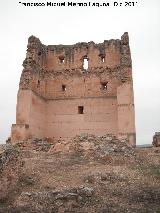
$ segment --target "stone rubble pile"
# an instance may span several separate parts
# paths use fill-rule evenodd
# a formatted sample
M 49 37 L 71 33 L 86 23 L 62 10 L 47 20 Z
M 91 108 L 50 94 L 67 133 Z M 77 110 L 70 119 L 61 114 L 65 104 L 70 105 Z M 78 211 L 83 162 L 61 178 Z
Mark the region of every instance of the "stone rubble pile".
M 97 172 L 93 171 L 91 172 L 84 177 L 84 182 L 87 183 L 92 184 L 99 183 L 108 182 L 113 183 L 126 181 L 126 177 L 125 176 L 121 174 L 117 174 L 112 172 L 96 171 Z
M 19 180 L 19 178 L 22 172 L 23 162 L 20 153 L 11 145 L 1 145 L 0 148 L 0 202 L 3 200 L 7 199 L 8 195 L 14 191 Z
M 52 142 L 46 138 L 42 139 L 36 138 L 32 139 L 28 139 L 27 141 L 21 141 L 17 142 L 15 146 L 21 149 L 22 150 L 26 150 L 39 151 L 48 152 L 52 145 Z
M 152 141 L 153 146 L 158 147 L 160 147 L 160 132 L 156 132 L 154 136 L 153 137 L 153 143 Z
M 114 136 L 109 134 L 102 136 L 97 136 L 89 134 L 83 134 L 79 136 L 77 136 L 75 137 L 72 142 L 73 142 L 71 145 L 73 150 L 81 152 L 90 151 L 94 152 L 95 155 L 102 155 L 100 156 L 107 155 L 120 155 L 129 156 L 134 155 L 134 148 L 130 145 L 129 144 L 127 139 L 120 140 L 118 139 Z
M 21 194 L 19 198 L 14 205 L 18 210 L 22 208 L 23 206 L 23 210 L 25 209 L 32 210 L 34 212 L 46 212 L 46 209 L 48 210 L 47 212 L 69 212 L 75 208 L 79 208 L 84 205 L 89 205 L 90 203 L 91 198 L 93 197 L 95 192 L 93 188 L 92 187 L 80 186 L 81 187 L 77 187 L 68 189 L 50 191 L 32 192 L 24 192 Z
M 48 138 L 40 139 L 36 138 L 18 142 L 15 146 L 23 150 L 40 151 L 44 152 L 57 153 L 71 153 L 89 155 L 94 155 L 94 157 L 101 158 L 107 156 L 105 155 L 126 156 L 133 156 L 135 151 L 135 150 L 129 143 L 127 139 L 119 140 L 116 136 L 109 134 L 108 134 L 101 136 L 96 136 L 92 134 L 88 134 L 84 133 L 80 135 L 78 135 L 68 141 L 61 140 L 47 139 Z

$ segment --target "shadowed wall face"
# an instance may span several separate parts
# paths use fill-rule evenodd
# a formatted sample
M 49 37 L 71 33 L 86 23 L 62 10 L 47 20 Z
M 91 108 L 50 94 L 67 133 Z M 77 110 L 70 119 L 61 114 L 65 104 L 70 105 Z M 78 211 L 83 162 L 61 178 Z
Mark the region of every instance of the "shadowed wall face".
M 20 80 L 17 104 L 17 117 L 16 124 L 12 128 L 12 142 L 16 142 L 16 140 L 38 137 L 38 138 L 51 137 L 67 139 L 73 137 L 77 134 L 84 133 L 89 133 L 97 135 L 113 134 L 119 137 L 128 137 L 131 144 L 135 144 L 135 132 L 134 109 L 132 74 L 131 59 L 128 34 L 124 33 L 120 40 L 111 40 L 98 44 L 93 42 L 85 43 L 78 43 L 74 45 L 51 45 L 47 46 L 42 44 L 38 38 L 31 36 L 28 41 L 26 58 L 23 63 L 24 68 Z

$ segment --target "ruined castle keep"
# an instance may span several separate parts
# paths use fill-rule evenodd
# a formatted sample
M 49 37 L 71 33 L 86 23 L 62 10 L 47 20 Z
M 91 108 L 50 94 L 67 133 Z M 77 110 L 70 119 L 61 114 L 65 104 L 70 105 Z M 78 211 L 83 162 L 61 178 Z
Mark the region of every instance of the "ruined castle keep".
M 30 138 L 43 138 L 45 137 L 59 139 L 68 139 L 82 133 L 87 133 L 101 136 L 107 134 L 113 134 L 120 138 L 128 138 L 130 144 L 134 145 L 136 140 L 135 133 L 135 122 L 134 105 L 131 56 L 130 51 L 128 33 L 124 33 L 120 39 L 112 40 L 106 40 L 102 43 L 96 44 L 92 41 L 87 43 L 83 42 L 72 45 L 43 45 L 39 39 L 33 36 L 29 37 L 28 41 L 26 57 L 23 63 L 23 69 L 20 80 L 17 101 L 16 124 L 12 124 L 11 135 L 11 139 L 12 143 L 22 140 L 26 140 Z

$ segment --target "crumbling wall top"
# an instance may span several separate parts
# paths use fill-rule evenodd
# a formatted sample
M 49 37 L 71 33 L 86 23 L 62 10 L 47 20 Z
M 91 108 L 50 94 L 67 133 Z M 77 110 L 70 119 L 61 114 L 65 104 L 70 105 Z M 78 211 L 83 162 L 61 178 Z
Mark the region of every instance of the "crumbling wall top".
M 28 41 L 26 57 L 23 63 L 23 67 L 24 67 L 21 78 L 20 83 L 22 86 L 22 88 L 30 88 L 30 84 L 36 77 L 36 82 L 40 79 L 49 78 L 49 76 L 61 75 L 65 74 L 65 76 L 82 74 L 80 75 L 95 73 L 98 75 L 100 73 L 106 73 L 106 74 L 119 79 L 123 79 L 124 83 L 125 79 L 132 80 L 131 70 L 132 68 L 132 64 L 129 43 L 129 37 L 126 31 L 121 37 L 121 39 L 115 39 L 105 40 L 101 43 L 94 43 L 93 41 L 87 42 L 81 42 L 71 45 L 61 45 L 63 44 L 55 45 L 46 45 L 42 44 L 38 37 L 32 36 L 28 37 Z M 86 59 L 89 67 L 85 69 L 84 65 Z
M 128 45 L 129 43 L 129 39 L 128 32 L 125 32 L 121 37 L 121 44 L 124 45 Z
M 65 45 L 61 44 L 57 45 L 45 45 L 41 43 L 40 39 L 35 36 L 31 35 L 28 39 L 28 43 L 27 47 L 30 48 L 37 48 L 41 46 L 45 47 L 47 49 L 45 50 L 58 51 L 62 51 L 64 49 L 79 49 L 93 47 L 101 49 L 104 48 L 102 47 L 106 48 L 111 45 L 113 45 L 119 47 L 121 45 L 125 45 L 129 44 L 129 39 L 128 32 L 125 32 L 121 37 L 121 41 L 120 39 L 116 39 L 104 40 L 104 42 L 100 43 L 95 43 L 94 41 L 86 42 L 79 42 L 75 44 L 71 45 Z

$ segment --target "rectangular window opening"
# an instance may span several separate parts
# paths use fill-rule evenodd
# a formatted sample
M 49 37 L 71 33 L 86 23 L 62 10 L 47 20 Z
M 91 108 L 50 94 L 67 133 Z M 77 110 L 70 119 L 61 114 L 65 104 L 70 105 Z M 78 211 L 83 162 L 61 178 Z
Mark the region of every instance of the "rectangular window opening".
M 38 80 L 37 85 L 37 87 L 40 87 L 40 80 Z
M 78 114 L 84 114 L 84 106 L 78 106 Z
M 84 58 L 83 61 L 83 68 L 84 70 L 88 70 L 88 58 Z
M 62 91 L 66 91 L 66 85 L 63 84 L 62 87 Z

